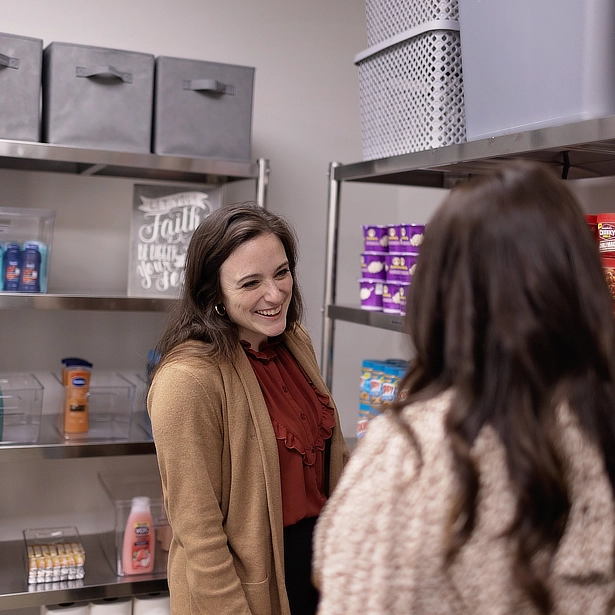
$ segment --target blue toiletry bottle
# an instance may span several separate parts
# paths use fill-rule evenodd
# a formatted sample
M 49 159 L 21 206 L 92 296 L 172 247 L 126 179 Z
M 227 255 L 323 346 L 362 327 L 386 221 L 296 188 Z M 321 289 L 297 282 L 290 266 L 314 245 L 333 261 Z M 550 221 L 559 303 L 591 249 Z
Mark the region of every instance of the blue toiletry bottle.
M 15 292 L 19 290 L 19 286 L 21 271 L 21 252 L 19 244 L 15 243 L 7 243 L 3 259 L 3 287 L 5 291 L 10 291 Z
M 19 287 L 19 292 L 27 292 L 36 293 L 40 291 L 41 254 L 37 243 L 25 243 L 22 255 L 21 271 Z

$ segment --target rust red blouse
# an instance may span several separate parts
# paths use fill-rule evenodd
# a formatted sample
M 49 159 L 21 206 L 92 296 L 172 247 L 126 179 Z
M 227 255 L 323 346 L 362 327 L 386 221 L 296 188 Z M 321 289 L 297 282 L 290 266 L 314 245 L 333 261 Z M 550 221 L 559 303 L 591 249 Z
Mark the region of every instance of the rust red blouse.
M 280 465 L 284 528 L 303 519 L 318 516 L 327 500 L 323 492 L 324 476 L 324 457 L 325 441 L 331 437 L 335 421 L 329 396 L 319 391 L 308 378 L 295 359 L 281 341 L 272 341 L 258 351 L 251 348 L 248 343 L 242 341 L 242 345 L 252 366 L 262 391 L 271 419 L 278 446 Z

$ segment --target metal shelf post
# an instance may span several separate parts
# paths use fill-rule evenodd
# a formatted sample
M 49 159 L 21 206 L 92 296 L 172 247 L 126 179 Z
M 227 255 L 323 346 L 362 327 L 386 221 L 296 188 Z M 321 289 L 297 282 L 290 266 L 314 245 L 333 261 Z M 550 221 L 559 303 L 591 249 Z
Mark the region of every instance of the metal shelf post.
M 335 168 L 341 165 L 337 162 L 331 162 L 329 168 L 328 175 L 329 179 L 328 200 L 327 236 L 326 252 L 324 301 L 322 309 L 323 320 L 322 339 L 321 370 L 330 391 L 332 386 L 332 374 L 334 331 L 335 321 L 328 315 L 327 306 L 335 303 L 336 293 L 336 272 L 339 218 L 339 210 L 341 182 L 334 177 Z

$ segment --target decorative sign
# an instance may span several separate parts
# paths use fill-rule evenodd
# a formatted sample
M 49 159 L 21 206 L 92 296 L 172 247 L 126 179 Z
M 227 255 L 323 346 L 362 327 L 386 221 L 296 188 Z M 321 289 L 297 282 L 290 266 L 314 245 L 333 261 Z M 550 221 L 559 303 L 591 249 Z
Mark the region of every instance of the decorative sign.
M 134 185 L 134 192 L 130 239 L 130 264 L 128 280 L 128 295 L 143 297 L 177 297 L 183 281 L 186 251 L 194 230 L 209 214 L 221 206 L 221 192 L 219 188 L 203 190 L 186 187 L 150 185 Z

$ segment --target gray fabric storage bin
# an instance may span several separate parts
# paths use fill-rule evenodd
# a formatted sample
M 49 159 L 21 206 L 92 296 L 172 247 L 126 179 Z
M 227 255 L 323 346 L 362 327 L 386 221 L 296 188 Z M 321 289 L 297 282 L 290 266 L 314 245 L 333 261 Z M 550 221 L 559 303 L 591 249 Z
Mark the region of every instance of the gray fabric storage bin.
M 151 135 L 153 104 L 154 70 L 154 56 L 150 54 L 72 44 L 53 42 L 46 47 L 43 53 L 43 138 L 45 142 L 86 148 L 145 153 L 151 152 Z
M 153 153 L 245 162 L 251 161 L 251 131 L 253 98 L 254 68 L 235 65 L 160 56 L 156 58 L 153 145 Z
M 40 141 L 40 105 L 43 40 L 9 34 L 0 33 L 0 138 L 27 141 Z

